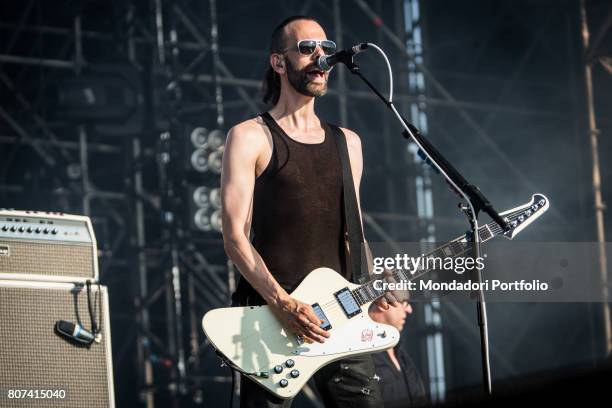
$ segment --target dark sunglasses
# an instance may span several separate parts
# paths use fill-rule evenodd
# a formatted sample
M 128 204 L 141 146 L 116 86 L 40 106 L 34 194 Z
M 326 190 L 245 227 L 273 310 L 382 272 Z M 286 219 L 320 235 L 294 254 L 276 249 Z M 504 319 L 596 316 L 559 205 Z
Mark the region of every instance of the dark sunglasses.
M 287 50 L 295 48 L 303 55 L 310 55 L 314 53 L 316 49 L 317 45 L 321 47 L 322 51 L 327 55 L 335 53 L 337 47 L 334 41 L 328 40 L 320 40 L 307 39 L 298 41 L 297 45 L 286 49 Z

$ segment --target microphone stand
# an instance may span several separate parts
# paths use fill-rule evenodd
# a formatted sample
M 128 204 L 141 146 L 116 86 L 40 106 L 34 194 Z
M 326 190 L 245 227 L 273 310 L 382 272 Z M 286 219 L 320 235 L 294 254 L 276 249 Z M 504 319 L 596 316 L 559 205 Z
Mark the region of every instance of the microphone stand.
M 387 100 L 368 79 L 362 75 L 359 68 L 353 60 L 352 56 L 339 60 L 348 67 L 351 73 L 357 75 L 383 102 L 397 117 L 404 128 L 402 135 L 408 140 L 412 139 L 426 156 L 431 165 L 442 174 L 454 192 L 458 193 L 468 204 L 460 207 L 469 219 L 471 233 L 467 234 L 471 237 L 473 255 L 474 259 L 479 258 L 481 253 L 481 238 L 478 232 L 478 215 L 481 210 L 489 215 L 504 231 L 508 229 L 508 224 L 493 207 L 477 186 L 470 184 L 442 155 L 432 144 L 421 135 L 417 128 L 406 120 L 395 108 L 392 101 Z M 482 287 L 482 270 L 475 268 L 470 277 L 479 283 L 479 290 L 472 292 L 472 299 L 477 299 L 477 315 L 480 331 L 482 366 L 485 392 L 490 395 L 492 391 L 486 304 Z

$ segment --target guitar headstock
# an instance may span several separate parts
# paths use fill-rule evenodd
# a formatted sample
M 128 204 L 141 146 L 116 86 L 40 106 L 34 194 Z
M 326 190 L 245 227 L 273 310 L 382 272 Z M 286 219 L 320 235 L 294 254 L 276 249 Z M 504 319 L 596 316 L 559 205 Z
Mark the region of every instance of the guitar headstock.
M 546 212 L 549 207 L 549 201 L 545 195 L 537 193 L 532 196 L 531 201 L 515 208 L 505 211 L 499 214 L 509 223 L 509 228 L 507 231 L 503 231 L 495 222 L 491 228 L 495 235 L 501 235 L 508 239 L 512 239 L 525 228 Z

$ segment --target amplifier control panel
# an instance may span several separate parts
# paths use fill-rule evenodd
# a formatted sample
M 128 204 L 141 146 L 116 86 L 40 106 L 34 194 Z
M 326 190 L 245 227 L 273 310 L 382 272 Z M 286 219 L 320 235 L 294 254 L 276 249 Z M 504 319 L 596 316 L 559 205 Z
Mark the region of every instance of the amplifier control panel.
M 92 235 L 88 217 L 66 215 L 62 213 L 53 213 L 29 211 L 6 211 L 0 210 L 0 239 L 20 239 L 77 243 L 92 244 Z

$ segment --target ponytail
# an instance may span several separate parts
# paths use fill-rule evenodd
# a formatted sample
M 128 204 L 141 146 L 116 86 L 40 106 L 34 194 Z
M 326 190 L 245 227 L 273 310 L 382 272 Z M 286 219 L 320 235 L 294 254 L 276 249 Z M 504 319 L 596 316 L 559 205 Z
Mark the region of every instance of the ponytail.
M 268 66 L 262 85 L 263 98 L 262 99 L 265 104 L 270 105 L 276 105 L 279 99 L 281 90 L 280 79 L 279 75 L 271 68 L 273 67 Z

